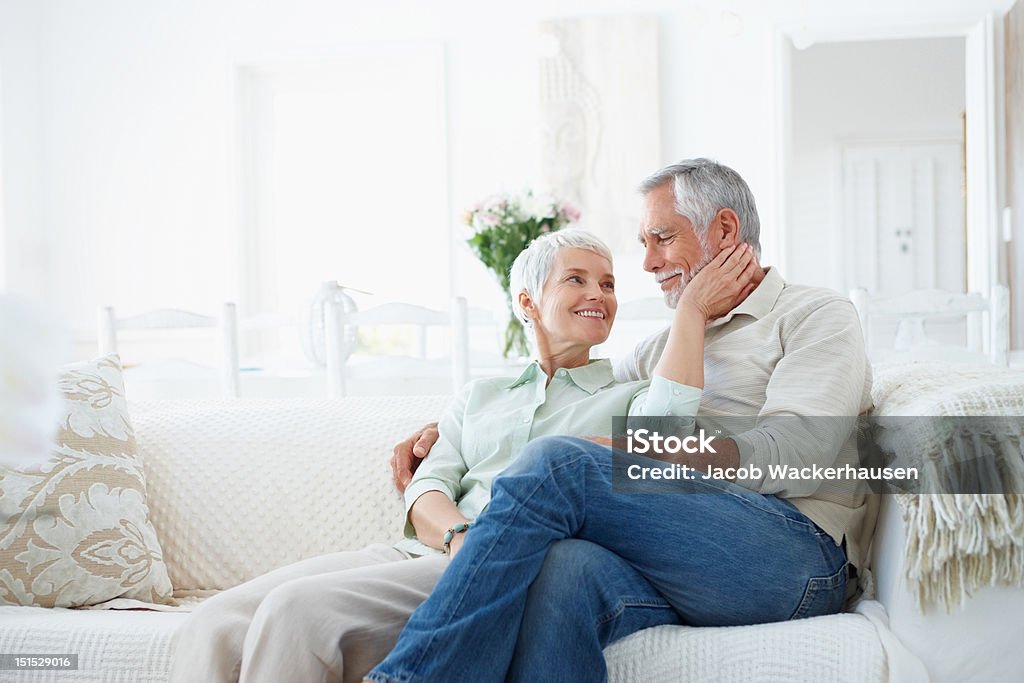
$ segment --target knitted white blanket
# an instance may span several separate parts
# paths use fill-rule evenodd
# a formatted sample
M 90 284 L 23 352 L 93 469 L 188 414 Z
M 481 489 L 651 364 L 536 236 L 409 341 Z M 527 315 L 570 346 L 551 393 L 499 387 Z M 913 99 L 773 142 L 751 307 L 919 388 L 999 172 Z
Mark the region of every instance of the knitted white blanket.
M 1000 468 L 984 473 L 1009 494 L 943 494 L 897 495 L 906 527 L 906 578 L 922 612 L 930 605 L 941 605 L 948 612 L 980 587 L 1024 585 L 1024 494 L 1024 456 L 1021 452 L 1021 430 L 1016 421 L 1002 421 L 1001 425 L 1013 424 L 1016 434 L 1000 441 Z M 1024 425 L 1024 372 L 993 367 L 952 365 L 937 363 L 918 363 L 899 366 L 876 365 L 873 388 L 874 416 L 882 418 L 901 416 L 1022 416 L 1019 423 Z M 937 432 L 929 436 L 921 430 L 913 430 L 912 437 L 895 448 L 897 457 L 907 455 L 923 463 L 922 483 L 924 491 L 963 490 L 951 485 L 948 472 L 956 470 L 947 434 Z M 900 449 L 913 446 L 915 453 L 900 453 Z

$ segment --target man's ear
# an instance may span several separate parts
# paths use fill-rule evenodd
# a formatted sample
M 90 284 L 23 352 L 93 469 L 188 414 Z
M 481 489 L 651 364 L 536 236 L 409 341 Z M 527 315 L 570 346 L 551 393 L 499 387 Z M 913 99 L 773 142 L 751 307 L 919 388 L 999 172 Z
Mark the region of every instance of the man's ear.
M 739 220 L 737 214 L 731 209 L 727 208 L 723 208 L 716 213 L 709 230 L 709 237 L 711 237 L 711 243 L 717 245 L 719 250 L 727 249 L 739 243 Z
M 525 290 L 518 293 L 518 302 L 528 318 L 532 321 L 535 317 L 536 311 L 536 305 Z

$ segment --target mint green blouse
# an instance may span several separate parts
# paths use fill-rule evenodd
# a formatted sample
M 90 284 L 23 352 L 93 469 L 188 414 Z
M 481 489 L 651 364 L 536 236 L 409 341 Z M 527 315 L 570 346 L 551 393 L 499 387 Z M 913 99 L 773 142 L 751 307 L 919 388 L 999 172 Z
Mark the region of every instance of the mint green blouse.
M 536 361 L 515 378 L 489 378 L 470 382 L 453 401 L 438 424 L 439 439 L 416 471 L 405 493 L 406 515 L 405 539 L 395 547 L 416 556 L 441 552 L 416 541 L 414 528 L 408 520 L 408 511 L 417 498 L 429 491 L 441 491 L 453 501 L 462 515 L 471 521 L 480 514 L 490 500 L 490 490 L 493 479 L 510 464 L 530 440 L 547 435 L 611 436 L 613 416 L 635 415 L 692 417 L 697 413 L 702 390 L 656 376 L 650 381 L 614 382 L 611 362 L 601 358 L 578 368 L 558 369 L 548 385 L 546 375 Z

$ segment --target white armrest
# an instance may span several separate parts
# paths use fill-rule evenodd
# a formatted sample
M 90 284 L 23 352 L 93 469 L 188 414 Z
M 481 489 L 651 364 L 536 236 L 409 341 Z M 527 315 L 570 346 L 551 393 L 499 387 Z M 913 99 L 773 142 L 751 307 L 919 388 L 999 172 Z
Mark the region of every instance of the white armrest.
M 910 651 L 925 663 L 932 681 L 938 682 L 1017 680 L 1024 666 L 1024 588 L 985 588 L 966 600 L 963 606 L 946 615 L 940 608 L 929 607 L 926 615 L 921 614 L 906 585 L 904 550 L 905 529 L 898 503 L 893 495 L 884 495 L 882 499 L 872 553 L 872 566 L 878 599 L 888 611 L 890 628 Z

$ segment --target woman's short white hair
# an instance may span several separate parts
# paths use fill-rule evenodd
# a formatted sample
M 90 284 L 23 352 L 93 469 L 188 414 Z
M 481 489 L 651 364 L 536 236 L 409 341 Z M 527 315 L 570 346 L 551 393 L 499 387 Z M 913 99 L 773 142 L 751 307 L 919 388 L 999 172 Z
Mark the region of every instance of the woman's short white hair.
M 525 291 L 534 304 L 539 304 L 543 287 L 549 276 L 557 252 L 564 248 L 577 248 L 592 251 L 612 263 L 612 253 L 603 241 L 591 232 L 578 228 L 570 228 L 542 234 L 530 243 L 515 259 L 510 272 L 510 292 L 514 314 L 523 322 L 529 326 L 531 322 L 519 302 L 519 293 Z

